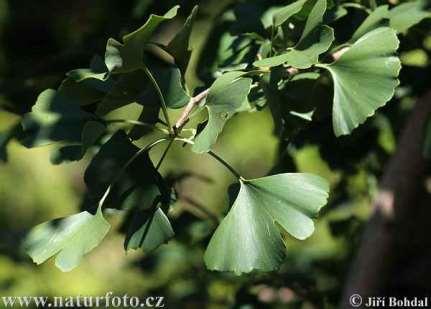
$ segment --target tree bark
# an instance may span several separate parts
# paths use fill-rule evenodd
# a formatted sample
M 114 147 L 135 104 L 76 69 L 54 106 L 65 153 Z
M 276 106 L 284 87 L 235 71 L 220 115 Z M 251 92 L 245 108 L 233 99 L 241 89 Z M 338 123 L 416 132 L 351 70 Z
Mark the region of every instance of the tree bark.
M 423 215 L 419 217 L 415 214 L 424 213 L 425 206 L 422 202 L 425 191 L 424 180 L 426 164 L 422 154 L 422 146 L 424 135 L 424 127 L 431 112 L 431 89 L 417 101 L 401 134 L 395 155 L 390 159 L 380 183 L 380 191 L 373 203 L 373 214 L 366 226 L 358 252 L 347 277 L 342 300 L 342 308 L 352 308 L 349 299 L 354 293 L 362 296 L 365 301 L 365 296 L 389 296 L 380 293 L 394 293 L 387 288 L 398 285 L 394 282 L 400 271 L 399 267 L 404 255 L 413 250 L 419 246 L 417 239 L 410 239 L 421 235 L 427 228 L 427 218 Z

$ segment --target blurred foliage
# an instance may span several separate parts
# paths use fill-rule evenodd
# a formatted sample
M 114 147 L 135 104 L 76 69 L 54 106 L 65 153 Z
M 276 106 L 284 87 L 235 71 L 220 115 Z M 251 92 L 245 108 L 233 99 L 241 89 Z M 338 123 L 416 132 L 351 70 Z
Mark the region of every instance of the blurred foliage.
M 233 179 L 227 171 L 218 168 L 218 163 L 206 157 L 186 152 L 178 145 L 174 146 L 160 172 L 168 177 L 181 178 L 181 189 L 187 199 L 177 203 L 171 211 L 176 238 L 148 256 L 136 251 L 124 257 L 121 237 L 114 232 L 71 273 L 62 273 L 54 267 L 52 261 L 37 268 L 17 247 L 28 229 L 39 222 L 77 212 L 84 192 L 83 171 L 88 161 L 59 166 L 49 163 L 49 153 L 55 150 L 53 146 L 27 150 L 15 143 L 9 144 L 9 163 L 0 166 L 0 295 L 102 295 L 109 291 L 131 295 L 165 295 L 170 308 L 261 308 L 268 305 L 278 308 L 334 308 L 338 304 L 348 265 L 355 253 L 363 225 L 369 214 L 369 205 L 377 189 L 378 180 L 389 157 L 395 150 L 402 124 L 416 99 L 430 84 L 431 22 L 426 19 L 401 36 L 400 55 L 404 66 L 400 76 L 401 84 L 394 98 L 371 119 L 347 137 L 333 138 L 330 115 L 322 116 L 317 125 L 309 124 L 301 132 L 281 141 L 273 134 L 274 124 L 269 110 L 252 114 L 245 113 L 234 117 L 227 125 L 214 149 L 246 177 L 259 177 L 268 173 L 275 164 L 275 170 L 309 172 L 325 177 L 331 184 L 331 200 L 317 223 L 314 235 L 301 243 L 286 235 L 289 255 L 282 269 L 273 273 L 238 277 L 228 274 L 213 273 L 204 269 L 203 252 L 218 219 L 226 212 L 228 203 L 225 193 Z M 86 67 L 94 51 L 103 53 L 107 37 L 118 37 L 141 25 L 150 12 L 161 14 L 175 4 L 183 5 L 178 18 L 184 20 L 195 3 L 201 6 L 193 32 L 195 49 L 186 78 L 194 88 L 211 79 L 213 68 L 235 64 L 235 57 L 247 57 L 246 43 L 234 41 L 224 30 L 228 26 L 232 34 L 241 31 L 256 31 L 256 22 L 269 7 L 284 5 L 285 1 L 267 0 L 250 0 L 161 1 L 143 0 L 124 2 L 109 0 L 61 2 L 53 0 L 38 2 L 28 0 L 16 1 L 0 0 L 0 107 L 0 132 L 12 127 L 23 113 L 29 111 L 38 94 L 47 87 L 56 88 L 63 77 L 63 73 L 77 67 Z M 336 39 L 340 41 L 347 39 L 365 16 L 361 11 L 348 6 L 348 14 L 336 21 L 337 28 L 343 29 Z M 171 37 L 177 26 L 174 22 L 157 33 L 162 38 Z M 129 106 L 117 112 L 114 116 L 136 113 Z M 326 99 L 315 94 L 314 99 L 321 101 L 322 110 L 327 109 Z M 156 158 L 162 154 L 159 149 L 152 154 Z M 366 5 L 369 1 L 354 1 Z M 112 217 L 110 223 L 119 225 Z M 388 4 L 382 0 L 377 4 Z

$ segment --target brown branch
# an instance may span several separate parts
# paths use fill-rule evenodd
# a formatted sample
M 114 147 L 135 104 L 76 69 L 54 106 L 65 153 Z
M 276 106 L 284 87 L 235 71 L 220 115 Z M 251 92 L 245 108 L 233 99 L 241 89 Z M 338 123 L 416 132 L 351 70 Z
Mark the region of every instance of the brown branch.
M 176 122 L 174 126 L 176 132 L 180 132 L 181 130 L 184 126 L 189 120 L 190 115 L 196 105 L 197 106 L 208 94 L 210 89 L 206 89 L 197 95 L 191 98 L 180 116 Z
M 374 212 L 365 229 L 356 258 L 352 265 L 346 283 L 342 303 L 342 308 L 352 308 L 349 304 L 349 297 L 353 294 L 358 294 L 362 296 L 380 295 L 400 269 L 395 266 L 411 246 L 414 237 L 411 233 L 425 228 L 427 223 L 422 220 L 412 219 L 420 208 L 424 188 L 423 184 L 426 168 L 426 163 L 422 154 L 422 146 L 424 127 L 431 112 L 431 90 L 421 98 L 417 102 L 409 117 L 400 139 L 395 155 L 390 159 L 380 183 L 381 190 L 373 204 Z

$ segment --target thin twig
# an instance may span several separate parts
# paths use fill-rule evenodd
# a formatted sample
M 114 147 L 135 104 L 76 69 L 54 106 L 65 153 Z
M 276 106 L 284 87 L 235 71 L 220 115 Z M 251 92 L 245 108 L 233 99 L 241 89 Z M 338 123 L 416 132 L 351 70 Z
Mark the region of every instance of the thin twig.
M 219 156 L 212 151 L 209 151 L 208 154 L 210 155 L 223 165 L 236 177 L 241 180 L 245 180 L 232 166 Z
M 156 80 L 147 66 L 143 65 L 143 69 L 145 73 L 148 77 L 152 83 L 159 97 L 161 104 L 162 110 L 164 117 L 169 129 L 170 132 L 173 136 L 173 131 L 169 117 L 167 109 L 167 106 L 162 92 Z
M 194 107 L 198 105 L 204 98 L 206 98 L 209 92 L 208 88 L 197 95 L 191 98 L 178 119 L 175 125 L 175 130 L 178 132 L 182 131 L 181 130 L 188 121 L 191 113 L 193 111 Z

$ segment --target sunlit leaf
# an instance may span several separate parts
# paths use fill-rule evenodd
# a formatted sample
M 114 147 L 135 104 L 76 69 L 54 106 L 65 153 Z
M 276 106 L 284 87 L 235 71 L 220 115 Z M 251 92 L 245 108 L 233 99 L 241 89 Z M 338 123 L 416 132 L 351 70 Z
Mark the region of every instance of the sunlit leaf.
M 57 267 L 63 271 L 69 271 L 78 266 L 84 255 L 94 249 L 104 238 L 110 229 L 110 225 L 104 218 L 101 209 L 94 215 L 85 211 L 71 216 L 43 223 L 32 229 L 25 242 L 26 251 L 36 264 L 40 264 L 52 257 L 56 256 L 55 263 Z
M 317 0 L 317 1 L 310 12 L 307 18 L 305 26 L 300 39 L 299 38 L 299 43 L 300 43 L 310 35 L 312 31 L 314 31 L 318 26 L 322 24 L 324 15 L 326 11 L 327 5 L 327 0 Z
M 336 136 L 348 134 L 361 123 L 374 114 L 376 110 L 392 98 L 395 88 L 399 83 L 397 77 L 401 67 L 399 59 L 394 56 L 399 44 L 395 30 L 385 27 L 381 27 L 374 30 L 366 34 L 358 40 L 334 63 L 327 65 L 320 65 L 330 71 L 334 83 L 333 128 Z
M 160 24 L 165 21 L 173 18 L 176 16 L 179 6 L 175 6 L 162 16 L 151 14 L 149 18 L 143 26 L 133 32 L 128 34 L 123 37 L 123 43 L 121 43 L 112 38 L 108 40 L 105 55 L 105 62 L 110 72 L 119 73 L 134 71 L 142 67 L 145 46 L 148 42 Z
M 364 35 L 368 32 L 383 25 L 386 19 L 387 23 L 388 21 L 387 19 L 389 15 L 388 5 L 383 5 L 378 7 L 373 11 L 372 11 L 362 23 L 356 30 L 352 36 L 352 41 L 355 41 Z
M 399 33 L 404 33 L 411 27 L 415 25 L 421 21 L 426 18 L 431 18 L 431 12 L 426 10 L 427 1 L 423 0 L 417 0 L 415 1 L 407 2 L 399 5 L 392 9 L 389 14 L 390 22 L 390 27 L 395 28 Z
M 287 21 L 301 10 L 306 0 L 298 0 L 276 11 L 273 16 L 273 25 L 276 27 L 280 26 Z
M 211 147 L 216 141 L 225 124 L 243 104 L 249 94 L 252 81 L 251 79 L 242 77 L 243 72 L 229 72 L 224 74 L 215 81 L 211 87 L 205 105 L 208 111 L 208 122 L 204 129 L 195 139 L 195 143 L 192 147 L 193 151 L 201 153 L 209 151 Z
M 265 271 L 270 271 L 278 269 L 284 259 L 286 250 L 280 233 L 282 229 L 299 239 L 304 239 L 310 236 L 314 230 L 314 224 L 312 219 L 326 203 L 329 189 L 328 184 L 323 178 L 309 174 L 280 174 L 247 181 L 241 181 L 239 193 L 231 209 L 219 226 L 211 239 L 205 254 L 205 262 L 207 267 L 212 270 L 225 271 L 231 271 L 238 274 L 250 272 L 254 270 Z

